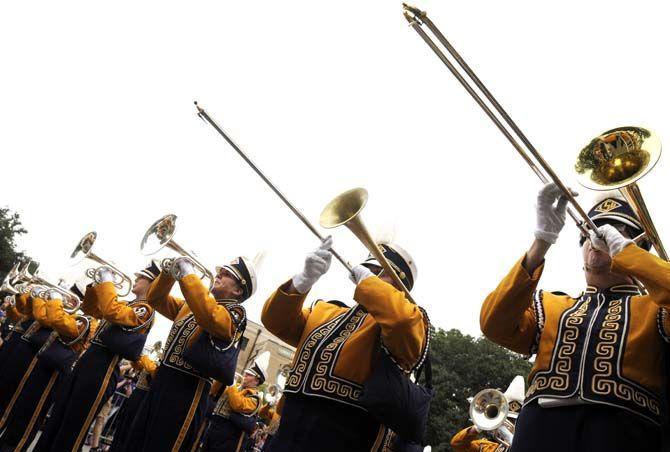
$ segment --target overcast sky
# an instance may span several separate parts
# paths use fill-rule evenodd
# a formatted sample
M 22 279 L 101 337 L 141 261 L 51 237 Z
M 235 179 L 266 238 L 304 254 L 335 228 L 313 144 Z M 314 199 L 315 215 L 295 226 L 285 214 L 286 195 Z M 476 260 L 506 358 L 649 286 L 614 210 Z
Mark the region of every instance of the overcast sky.
M 363 216 L 373 235 L 390 236 L 414 255 L 420 269 L 413 296 L 428 310 L 435 325 L 478 335 L 480 303 L 533 240 L 535 196 L 540 182 L 402 17 L 401 2 L 385 1 L 293 2 L 2 2 L 0 15 L 3 69 L 0 73 L 0 140 L 4 186 L 0 202 L 19 213 L 28 232 L 18 246 L 41 261 L 45 276 L 75 278 L 81 269 L 67 268 L 66 258 L 82 234 L 94 229 L 100 235 L 95 251 L 132 273 L 148 260 L 139 253 L 139 242 L 148 225 L 167 212 L 179 215 L 176 239 L 212 266 L 241 254 L 251 257 L 265 250 L 257 294 L 245 304 L 251 319 L 258 320 L 261 306 L 272 290 L 301 269 L 304 255 L 319 244 L 315 238 L 210 127 L 197 118 L 192 101 L 197 100 L 315 224 L 324 205 L 339 192 L 361 185 L 371 195 Z M 654 129 L 662 139 L 670 136 L 668 120 L 668 8 L 664 2 L 582 1 L 449 2 L 424 0 L 416 5 L 424 8 L 567 183 L 576 186 L 572 170 L 577 153 L 593 136 L 616 126 L 634 124 Z M 568 225 L 549 257 L 541 286 L 577 294 L 583 286 L 575 226 Z M 664 158 L 640 184 L 662 237 L 670 230 L 667 202 L 669 165 Z M 350 301 L 354 286 L 335 260 L 329 272 L 308 297 Z M 335 247 L 354 264 L 368 254 L 348 230 L 333 230 Z M 167 335 L 167 322 L 161 322 L 152 335 L 157 338 Z M 577 187 L 586 208 L 591 194 Z

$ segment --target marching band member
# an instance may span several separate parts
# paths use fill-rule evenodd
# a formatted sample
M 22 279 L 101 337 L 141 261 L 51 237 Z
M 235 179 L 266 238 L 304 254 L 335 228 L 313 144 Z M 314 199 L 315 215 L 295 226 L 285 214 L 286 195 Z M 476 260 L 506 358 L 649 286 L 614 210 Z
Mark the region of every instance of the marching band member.
M 87 288 L 85 296 L 85 308 L 95 313 L 95 317 L 103 319 L 91 341 L 91 345 L 79 360 L 74 368 L 68 394 L 56 401 L 53 411 L 35 448 L 36 451 L 51 451 L 78 450 L 82 447 L 88 431 L 98 412 L 113 393 L 120 378 L 119 361 L 123 358 L 137 359 L 141 352 L 154 319 L 154 309 L 144 302 L 149 286 L 158 273 L 158 268 L 153 262 L 149 267 L 137 273 L 132 289 L 136 299 L 128 303 L 120 302 L 113 282 L 114 276 L 109 268 L 103 266 L 97 269 L 94 276 L 95 283 Z
M 596 204 L 588 213 L 605 239 L 582 238 L 582 251 L 587 288 L 579 298 L 572 298 L 560 292 L 535 291 L 543 269 L 545 255 L 564 227 L 567 202 L 555 184 L 548 184 L 538 194 L 536 240 L 482 305 L 480 318 L 482 331 L 491 340 L 518 353 L 537 355 L 531 374 L 526 401 L 517 421 L 513 447 L 514 452 L 535 451 L 660 451 L 661 430 L 660 426 L 664 374 L 663 361 L 664 346 L 670 341 L 670 322 L 666 312 L 670 302 L 670 264 L 649 253 L 647 243 L 640 247 L 630 240 L 643 232 L 639 219 L 626 201 L 617 197 L 609 197 Z M 636 283 L 637 278 L 646 288 L 649 294 L 641 294 Z
M 257 387 L 265 382 L 267 363 L 261 363 L 262 359 L 257 359 L 252 367 L 245 370 L 240 384 L 229 386 L 218 393 L 206 436 L 203 440 L 202 452 L 240 452 L 246 450 L 246 443 L 255 427 L 258 412 L 260 408 L 260 399 Z
M 350 308 L 341 302 L 317 300 L 310 308 L 303 308 L 303 304 L 311 288 L 329 268 L 332 255 L 329 250 L 333 239 L 327 238 L 315 252 L 308 254 L 303 271 L 279 287 L 266 302 L 262 314 L 262 322 L 270 332 L 297 349 L 292 367 L 284 389 L 284 401 L 281 424 L 268 450 L 272 452 L 287 451 L 367 451 L 376 449 L 385 430 L 358 403 L 363 384 L 372 372 L 372 368 L 382 343 L 399 366 L 407 372 L 421 363 L 427 351 L 428 322 L 420 308 L 407 300 L 401 288 L 395 287 L 392 279 L 382 272 L 379 263 L 371 258 L 354 268 L 356 288 L 354 298 L 358 304 Z M 412 258 L 401 248 L 393 244 L 380 244 L 384 254 L 408 289 L 412 287 L 417 274 Z
M 213 344 L 215 339 L 223 341 L 232 346 L 232 341 L 238 341 L 246 325 L 246 313 L 240 304 L 254 293 L 256 286 L 255 270 L 247 259 L 240 257 L 223 267 L 218 268 L 211 294 L 197 276 L 191 260 L 183 256 L 168 262 L 149 289 L 147 300 L 159 313 L 173 321 L 162 360 L 145 401 L 136 417 L 130 435 L 134 437 L 136 430 L 144 435 L 143 444 L 135 448 L 146 451 L 169 450 L 175 451 L 190 450 L 197 439 L 198 428 L 205 419 L 210 382 L 200 369 L 190 364 L 185 355 L 199 344 Z M 185 300 L 178 299 L 170 295 L 170 291 L 177 280 Z M 233 373 L 235 363 L 230 363 Z
M 113 441 L 110 448 L 110 452 L 117 452 L 126 451 L 130 446 L 129 444 L 141 442 L 137 438 L 130 439 L 129 434 L 133 423 L 149 391 L 151 382 L 155 377 L 158 367 L 158 363 L 146 355 L 142 355 L 139 360 L 133 362 L 133 368 L 140 372 L 134 389 L 131 395 L 123 404 L 117 417 L 118 421 L 114 434 Z
M 52 330 L 47 326 L 46 301 L 38 296 L 41 288 L 34 286 L 31 294 L 26 293 L 16 296 L 16 306 L 21 313 L 29 318 L 27 327 L 15 344 L 3 363 L 3 368 L 0 374 L 0 409 L 2 413 L 0 419 L 7 419 L 17 398 L 37 364 L 37 352 L 50 338 Z
M 16 305 L 15 301 L 19 296 L 10 295 L 5 297 L 7 320 L 4 324 L 11 323 L 11 328 L 9 332 L 4 338 L 3 344 L 0 348 L 0 369 L 2 369 L 4 361 L 7 357 L 11 355 L 11 351 L 14 345 L 19 341 L 20 337 L 32 321 L 31 317 L 22 313 Z
M 491 432 L 481 432 L 476 425 L 472 425 L 455 434 L 450 443 L 455 452 L 508 452 L 509 448 L 497 441 L 497 436 L 492 438 Z M 504 395 L 508 403 L 509 410 L 507 419 L 513 426 L 524 401 L 525 391 L 525 385 L 523 376 L 516 376 L 510 384 Z M 511 443 L 511 438 L 514 432 L 505 425 L 499 428 L 505 429 L 504 436 L 507 443 Z
M 38 361 L 18 396 L 11 412 L 7 414 L 7 418 L 0 419 L 0 424 L 6 428 L 0 439 L 0 451 L 17 451 L 26 450 L 30 445 L 50 405 L 52 395 L 59 377 L 62 371 L 69 371 L 68 360 L 71 364 L 83 350 L 91 331 L 91 319 L 76 315 L 67 314 L 63 308 L 62 296 L 54 291 L 50 291 L 49 298 L 46 302 L 46 325 L 53 329 L 58 336 L 51 339 L 52 344 L 42 348 L 37 355 Z

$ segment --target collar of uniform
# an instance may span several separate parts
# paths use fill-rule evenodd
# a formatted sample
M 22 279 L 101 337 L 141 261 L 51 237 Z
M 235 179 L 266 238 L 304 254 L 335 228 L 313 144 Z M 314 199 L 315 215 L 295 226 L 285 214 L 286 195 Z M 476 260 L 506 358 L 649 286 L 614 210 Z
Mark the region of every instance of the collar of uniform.
M 226 304 L 237 304 L 241 303 L 237 300 L 235 299 L 217 299 L 215 300 L 217 303 Z
M 601 293 L 638 295 L 640 292 L 639 288 L 635 285 L 623 284 L 625 285 L 617 285 L 604 289 L 599 289 L 593 286 L 587 286 L 584 292 L 586 294 L 590 294 Z

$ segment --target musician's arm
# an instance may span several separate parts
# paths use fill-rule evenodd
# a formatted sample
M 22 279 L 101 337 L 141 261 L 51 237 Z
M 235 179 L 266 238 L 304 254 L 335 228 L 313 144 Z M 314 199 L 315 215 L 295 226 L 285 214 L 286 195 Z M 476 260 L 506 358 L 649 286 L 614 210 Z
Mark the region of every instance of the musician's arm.
M 146 355 L 142 355 L 139 359 L 131 363 L 134 369 L 140 371 L 144 371 L 150 374 L 152 378 L 154 377 L 158 367 L 158 364 Z
M 264 326 L 273 334 L 290 345 L 296 347 L 299 343 L 309 315 L 309 310 L 302 308 L 306 295 L 297 292 L 292 286 L 291 279 L 277 289 L 269 298 L 264 305 L 261 316 L 261 320 Z
M 18 323 L 28 319 L 28 316 L 25 315 L 20 312 L 19 311 L 16 307 L 17 306 L 11 306 L 7 308 L 6 312 L 8 321 L 12 322 L 13 323 Z
M 15 296 L 15 306 L 19 313 L 29 318 L 32 318 L 31 301 L 30 295 L 27 293 L 23 293 Z
M 259 402 L 258 398 L 254 397 L 248 397 L 247 394 L 249 391 L 245 389 L 239 390 L 234 386 L 228 386 L 224 392 L 228 397 L 228 403 L 233 411 L 244 414 L 251 414 L 257 409 Z
M 42 326 L 49 327 L 46 310 L 46 301 L 41 298 L 37 297 L 32 299 L 32 317 Z
M 153 308 L 147 306 L 149 310 L 146 316 L 142 318 L 138 317 L 134 309 L 126 304 L 119 301 L 116 288 L 112 282 L 105 282 L 92 287 L 87 292 L 91 291 L 96 300 L 103 319 L 111 323 L 127 327 L 136 327 L 142 325 L 151 314 Z
M 621 274 L 632 276 L 641 281 L 647 290 L 650 298 L 653 302 L 662 307 L 670 308 L 670 263 L 665 261 L 641 248 L 636 245 L 631 243 L 625 247 L 622 251 L 615 255 L 612 260 L 612 271 Z
M 54 299 L 46 302 L 46 315 L 49 326 L 55 330 L 60 336 L 72 338 L 79 336 L 79 330 L 75 318 L 64 311 L 62 300 L 58 299 Z
M 195 274 L 189 274 L 179 280 L 180 287 L 188 305 L 191 310 L 198 325 L 211 334 L 220 339 L 229 340 L 233 338 L 237 329 L 237 326 L 231 317 L 230 313 L 225 306 L 218 304 L 207 288 Z
M 473 445 L 473 441 L 477 439 L 479 434 L 477 430 L 472 426 L 467 428 L 463 429 L 455 434 L 452 438 L 450 444 L 455 452 L 477 452 L 480 450 Z
M 507 275 L 499 284 L 495 290 L 488 295 L 482 306 L 480 314 L 480 326 L 483 333 L 487 338 L 500 345 L 521 354 L 529 354 L 536 338 L 537 324 L 532 306 L 533 296 L 543 269 L 543 263 L 533 262 L 534 269 L 530 274 L 523 263 L 528 261 L 526 255 L 515 264 Z
M 375 276 L 371 276 L 364 279 L 357 285 L 354 295 L 354 299 L 367 310 L 381 328 L 381 335 L 383 344 L 391 353 L 399 365 L 406 369 L 411 369 L 420 359 L 427 339 L 425 319 L 419 307 L 408 300 L 403 292 Z
M 159 275 L 152 283 L 147 293 L 147 303 L 162 315 L 171 320 L 174 321 L 185 302 L 170 295 L 170 292 L 176 280 L 166 272 L 162 271 Z

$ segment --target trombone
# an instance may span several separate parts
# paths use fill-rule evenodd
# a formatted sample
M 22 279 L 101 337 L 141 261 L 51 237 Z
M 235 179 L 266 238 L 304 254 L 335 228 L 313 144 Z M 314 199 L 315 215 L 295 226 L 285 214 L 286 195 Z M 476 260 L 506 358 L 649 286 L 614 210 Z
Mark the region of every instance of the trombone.
M 410 25 L 445 65 L 508 140 L 533 171 L 544 184 L 554 182 L 575 210 L 570 209 L 566 210 L 584 236 L 589 237 L 589 228 L 599 236 L 597 227 L 578 203 L 573 195 L 529 140 L 461 56 L 432 21 L 428 18 L 427 13 L 403 2 L 404 16 Z M 461 73 L 423 28 L 424 25 L 445 48 L 466 76 Z M 526 147 L 526 150 L 511 133 L 513 132 Z M 483 100 L 482 95 L 488 100 L 490 106 Z M 474 88 L 471 83 L 475 85 L 481 95 Z M 498 113 L 499 117 L 494 113 L 491 107 Z M 469 77 L 469 82 L 465 76 Z
M 214 274 L 191 253 L 178 244 L 173 238 L 176 231 L 176 222 L 177 216 L 173 214 L 169 214 L 162 217 L 151 225 L 144 235 L 142 239 L 140 247 L 141 251 L 144 255 L 152 255 L 164 248 L 172 249 L 180 255 L 189 258 L 193 264 L 202 274 L 201 279 L 209 279 L 209 290 L 211 290 L 214 284 Z
M 113 283 L 120 291 L 126 282 L 128 289 L 118 296 L 127 296 L 130 292 L 132 288 L 133 280 L 125 273 L 117 267 L 106 260 L 93 253 L 92 248 L 97 238 L 97 232 L 89 232 L 80 240 L 70 256 L 71 265 L 73 266 L 79 263 L 85 259 L 89 259 L 110 269 L 116 279 Z M 93 279 L 94 270 L 92 271 L 87 271 L 87 276 Z
M 367 202 L 368 196 L 367 190 L 363 188 L 356 188 L 347 191 L 339 195 L 329 202 L 323 210 L 320 217 L 320 223 L 322 227 L 328 229 L 343 225 L 347 227 L 364 245 L 381 265 L 386 273 L 391 277 L 398 287 L 402 288 L 406 298 L 413 303 L 416 304 L 409 291 L 386 258 L 381 250 L 370 234 L 362 220 L 361 213 Z

